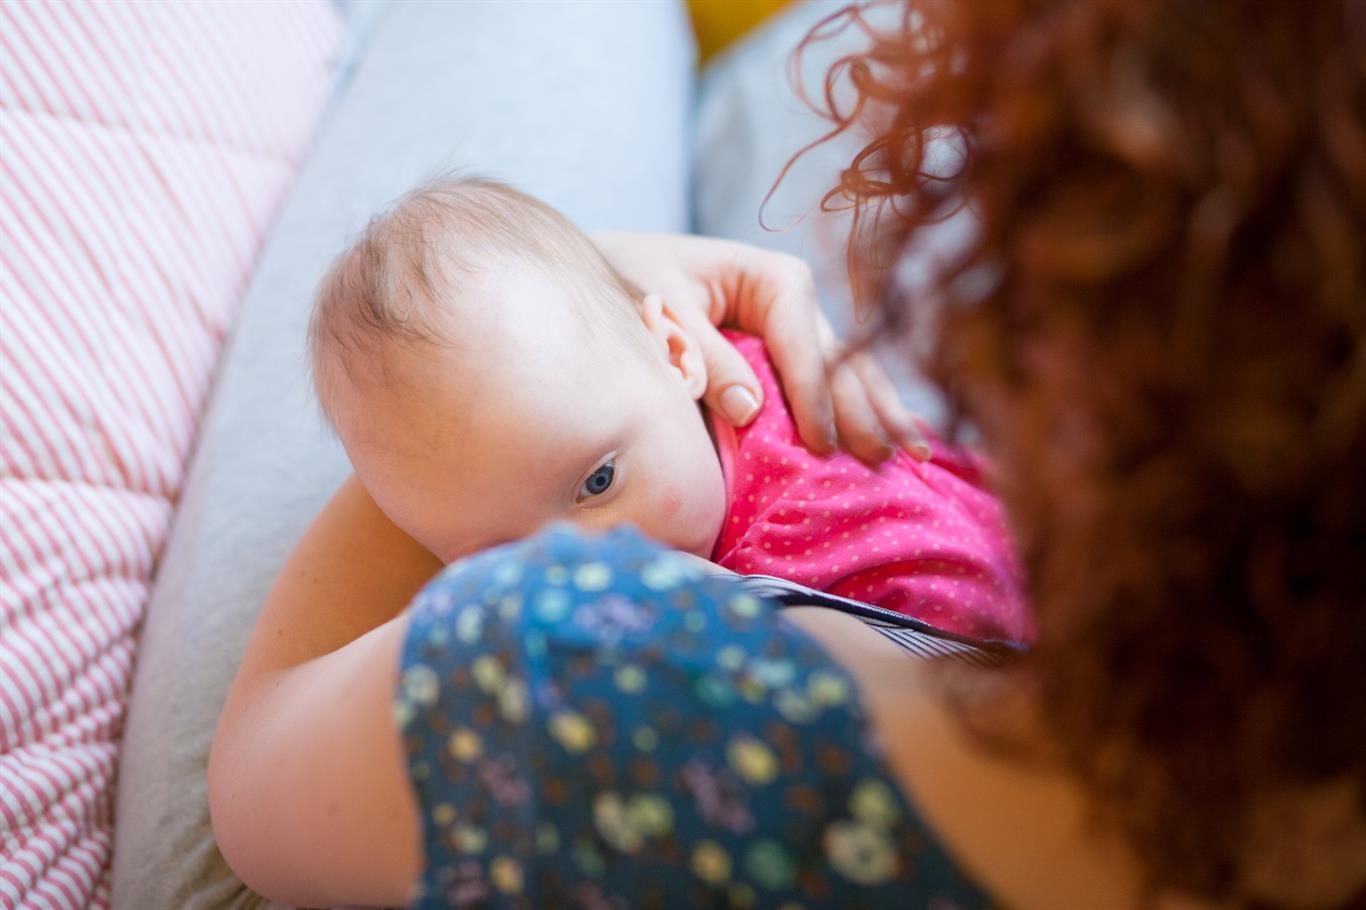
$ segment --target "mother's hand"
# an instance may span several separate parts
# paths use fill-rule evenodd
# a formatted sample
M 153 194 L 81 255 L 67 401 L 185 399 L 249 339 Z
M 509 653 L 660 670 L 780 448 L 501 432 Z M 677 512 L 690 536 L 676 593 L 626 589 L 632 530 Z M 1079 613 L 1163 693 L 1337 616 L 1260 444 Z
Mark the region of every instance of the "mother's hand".
M 731 241 L 684 235 L 607 232 L 592 238 L 619 273 L 646 291 L 660 294 L 700 345 L 709 377 L 704 402 L 736 426 L 748 423 L 759 410 L 763 392 L 750 366 L 717 329 L 733 327 L 762 337 L 778 371 L 802 439 L 811 450 L 825 455 L 841 447 L 868 463 L 889 459 L 898 445 L 923 461 L 930 453 L 914 418 L 902 405 L 890 379 L 871 357 L 863 352 L 843 359 L 844 348 L 818 305 L 810 267 L 800 258 Z

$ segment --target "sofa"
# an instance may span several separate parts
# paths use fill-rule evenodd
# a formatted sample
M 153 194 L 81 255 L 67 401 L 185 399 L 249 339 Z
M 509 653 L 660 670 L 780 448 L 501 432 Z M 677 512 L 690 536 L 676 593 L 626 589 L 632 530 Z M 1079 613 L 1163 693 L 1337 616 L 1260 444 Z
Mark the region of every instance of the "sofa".
M 348 470 L 344 455 L 321 421 L 310 392 L 302 345 L 311 292 L 328 263 L 376 212 L 417 181 L 449 168 L 499 178 L 546 199 L 588 230 L 698 231 L 792 251 L 813 262 L 830 316 L 850 327 L 840 245 L 845 222 L 814 209 L 853 149 L 843 142 L 805 156 L 759 218 L 760 204 L 786 160 L 824 126 L 793 91 L 788 64 L 801 35 L 842 5 L 835 0 L 796 3 L 698 70 L 686 10 L 679 2 L 298 0 L 184 3 L 5 0 L 0 18 L 0 908 L 197 909 L 274 907 L 235 878 L 215 847 L 207 809 L 205 767 L 213 727 L 260 602 L 290 547 Z M 838 53 L 839 42 L 813 50 L 802 66 L 817 81 Z M 910 388 L 912 404 L 932 414 L 934 400 Z

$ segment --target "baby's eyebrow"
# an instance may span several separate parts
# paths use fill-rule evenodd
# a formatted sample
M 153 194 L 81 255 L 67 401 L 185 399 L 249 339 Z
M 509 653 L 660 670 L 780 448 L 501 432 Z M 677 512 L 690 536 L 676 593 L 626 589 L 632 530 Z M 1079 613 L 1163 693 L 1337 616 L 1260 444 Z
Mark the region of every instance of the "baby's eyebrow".
M 572 447 L 566 447 L 562 458 L 563 466 L 562 470 L 570 483 L 576 482 L 597 468 L 611 450 L 595 443 L 590 443 Z
M 613 452 L 620 452 L 621 440 L 604 441 L 601 436 L 595 436 L 579 440 L 567 441 L 563 448 L 562 462 L 564 466 L 561 470 L 567 475 L 567 483 L 576 483 L 601 466 Z

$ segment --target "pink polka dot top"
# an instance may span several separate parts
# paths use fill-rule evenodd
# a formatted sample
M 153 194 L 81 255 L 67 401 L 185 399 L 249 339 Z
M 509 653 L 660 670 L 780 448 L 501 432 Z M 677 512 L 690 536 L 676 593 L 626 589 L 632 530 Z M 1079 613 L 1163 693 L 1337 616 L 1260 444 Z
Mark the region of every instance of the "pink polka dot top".
M 726 485 L 728 512 L 711 560 L 738 573 L 773 575 L 906 614 L 951 631 L 984 638 L 1032 639 L 1033 626 L 1023 591 L 1022 574 L 1006 530 L 999 501 L 985 488 L 983 473 L 975 458 L 932 440 L 933 458 L 922 465 L 903 452 L 875 470 L 844 453 L 821 458 L 804 447 L 762 342 L 750 335 L 725 333 L 754 369 L 764 390 L 764 405 L 755 420 L 739 430 L 716 418 L 711 419 Z

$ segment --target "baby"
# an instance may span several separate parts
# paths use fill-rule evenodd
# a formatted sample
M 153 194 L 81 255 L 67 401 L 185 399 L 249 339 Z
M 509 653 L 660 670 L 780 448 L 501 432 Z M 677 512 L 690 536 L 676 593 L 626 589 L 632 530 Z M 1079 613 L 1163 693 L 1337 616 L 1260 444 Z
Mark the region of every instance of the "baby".
M 593 529 L 629 522 L 660 542 L 740 572 L 774 575 L 915 616 L 946 629 L 985 637 L 1023 638 L 1028 632 L 1018 576 L 999 511 L 973 463 L 941 452 L 922 465 L 903 452 L 876 470 L 847 455 L 817 457 L 803 447 L 760 340 L 730 334 L 764 384 L 764 407 L 751 425 L 738 430 L 705 412 L 706 369 L 695 341 L 656 294 L 642 294 L 617 275 L 586 236 L 552 207 L 505 186 L 479 179 L 446 179 L 420 187 L 375 221 L 335 263 L 319 289 L 310 329 L 310 352 L 317 394 L 364 487 L 389 518 L 444 562 L 527 535 L 551 520 L 567 520 Z

